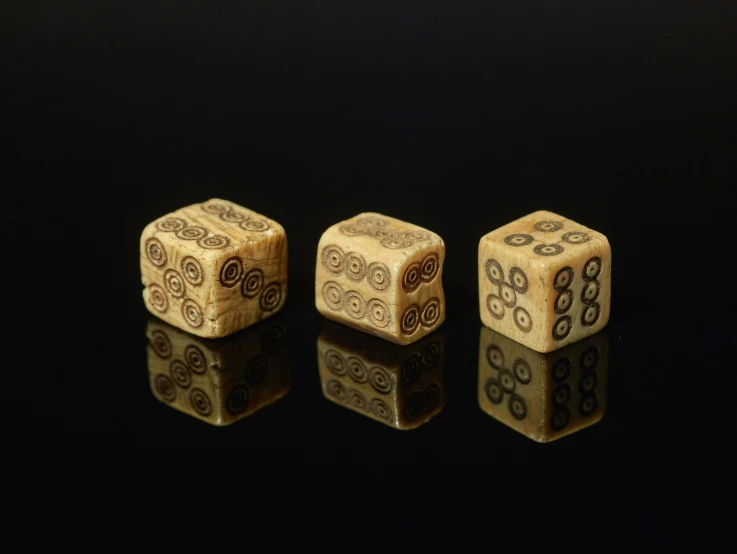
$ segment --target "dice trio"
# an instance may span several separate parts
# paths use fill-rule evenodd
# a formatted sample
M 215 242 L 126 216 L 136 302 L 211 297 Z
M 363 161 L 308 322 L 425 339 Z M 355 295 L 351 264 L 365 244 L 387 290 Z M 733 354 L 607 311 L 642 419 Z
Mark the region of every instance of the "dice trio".
M 195 335 L 211 338 L 227 336 L 279 311 L 285 302 L 287 287 L 287 243 L 285 230 L 277 222 L 225 200 L 213 199 L 163 216 L 145 227 L 140 242 L 143 295 L 147 309 L 162 319 Z M 478 274 L 480 318 L 485 325 L 537 351 L 547 353 L 600 331 L 609 320 L 611 285 L 611 247 L 604 235 L 552 212 L 537 211 L 482 236 L 478 248 Z M 411 344 L 436 329 L 445 319 L 445 298 L 442 281 L 445 247 L 442 238 L 431 231 L 382 214 L 367 212 L 333 225 L 323 233 L 318 243 L 315 278 L 315 306 L 324 317 L 401 345 Z
M 606 370 L 606 345 L 594 335 L 608 323 L 611 291 L 611 249 L 606 236 L 552 212 L 537 211 L 483 235 L 478 244 L 478 298 L 482 330 L 479 363 L 479 404 L 486 413 L 542 443 L 597 421 L 603 412 L 603 378 L 595 370 L 598 363 Z M 318 241 L 315 274 L 315 307 L 336 328 L 318 338 L 318 365 L 325 397 L 395 428 L 411 428 L 431 418 L 445 402 L 438 373 L 444 343 L 428 336 L 444 322 L 446 311 L 442 279 L 446 248 L 440 236 L 424 228 L 378 213 L 368 212 L 330 226 Z M 140 244 L 144 304 L 152 313 L 177 328 L 206 339 L 230 336 L 279 311 L 285 303 L 287 287 L 287 243 L 285 230 L 273 220 L 225 200 L 214 199 L 169 213 L 145 227 Z M 219 346 L 188 344 L 180 357 L 172 356 L 173 343 L 186 342 L 181 336 L 150 327 L 151 388 L 159 399 L 207 420 L 214 412 L 214 424 L 226 423 L 245 410 L 243 391 L 256 379 L 246 368 L 243 384 L 237 371 L 208 373 L 204 347 L 217 354 Z M 227 363 L 225 353 L 211 367 L 240 367 L 241 362 Z M 398 350 L 383 358 L 377 341 Z

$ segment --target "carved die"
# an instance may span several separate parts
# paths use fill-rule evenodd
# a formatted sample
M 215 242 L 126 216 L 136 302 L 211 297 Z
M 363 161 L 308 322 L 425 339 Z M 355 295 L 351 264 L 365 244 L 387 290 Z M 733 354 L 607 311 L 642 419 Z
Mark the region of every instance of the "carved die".
M 210 338 L 223 337 L 249 326 L 279 311 L 285 302 L 287 290 L 287 244 L 285 231 L 277 222 L 225 200 L 212 199 L 207 202 L 186 207 L 164 216 L 148 225 L 143 231 L 140 242 L 140 255 L 144 303 L 151 313 L 173 325 L 195 335 Z
M 604 327 L 609 320 L 611 281 L 611 249 L 607 239 L 604 235 L 551 212 L 538 211 L 493 231 L 481 238 L 478 250 L 478 270 L 480 317 L 485 325 L 539 352 L 550 352 L 595 333 Z
M 437 234 L 403 221 L 375 213 L 363 213 L 349 220 L 338 223 L 327 229 L 319 241 L 316 266 L 316 308 L 327 318 L 398 344 L 408 345 L 426 335 L 439 326 L 445 320 L 445 299 L 442 284 L 442 268 L 445 256 L 445 245 Z

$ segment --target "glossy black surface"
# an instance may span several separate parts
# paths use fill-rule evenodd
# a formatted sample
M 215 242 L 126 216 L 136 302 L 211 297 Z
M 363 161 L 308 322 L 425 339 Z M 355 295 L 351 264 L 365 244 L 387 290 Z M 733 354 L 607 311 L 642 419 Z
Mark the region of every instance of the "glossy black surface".
M 49 284 L 25 281 L 7 301 L 9 310 L 25 310 L 29 296 L 47 302 L 29 326 L 13 331 L 25 362 L 5 370 L 7 393 L 20 411 L 13 434 L 35 460 L 65 460 L 56 469 L 6 483 L 14 507 L 25 510 L 54 506 L 72 511 L 164 513 L 181 504 L 192 517 L 224 511 L 305 514 L 336 509 L 381 514 L 389 507 L 416 506 L 451 519 L 459 507 L 479 506 L 479 514 L 555 506 L 576 509 L 624 495 L 638 495 L 658 509 L 695 492 L 718 496 L 734 486 L 735 389 L 732 257 L 734 232 L 727 194 L 737 179 L 737 86 L 733 3 L 688 8 L 667 3 L 618 2 L 615 7 L 588 3 L 577 8 L 519 4 L 461 9 L 427 4 L 420 8 L 240 4 L 231 8 L 150 2 L 144 7 L 96 3 L 62 12 L 20 2 L 2 19 L 5 108 L 3 130 L 12 138 L 20 172 L 2 214 L 8 237 L 20 238 L 21 223 L 39 233 L 38 252 L 54 238 L 63 261 Z M 228 427 L 216 428 L 172 409 L 155 399 L 147 380 L 145 329 L 148 317 L 141 298 L 137 243 L 143 226 L 164 213 L 212 197 L 223 197 L 263 213 L 285 225 L 289 243 L 289 294 L 280 317 L 289 338 L 292 386 L 285 397 Z M 610 355 L 606 414 L 598 424 L 549 444 L 537 444 L 482 413 L 477 398 L 479 331 L 476 249 L 482 234 L 536 209 L 550 209 L 607 235 L 613 250 L 613 307 L 608 332 Z M 398 431 L 329 402 L 321 392 L 315 343 L 325 321 L 314 309 L 314 268 L 319 235 L 330 224 L 370 209 L 430 228 L 446 240 L 445 407 L 427 423 L 412 431 Z M 52 418 L 41 413 L 32 380 L 62 400 Z M 44 321 L 51 328 L 49 340 L 63 345 L 51 362 L 40 359 Z M 47 450 L 39 429 L 59 436 L 59 450 Z M 415 508 L 406 519 L 434 524 Z

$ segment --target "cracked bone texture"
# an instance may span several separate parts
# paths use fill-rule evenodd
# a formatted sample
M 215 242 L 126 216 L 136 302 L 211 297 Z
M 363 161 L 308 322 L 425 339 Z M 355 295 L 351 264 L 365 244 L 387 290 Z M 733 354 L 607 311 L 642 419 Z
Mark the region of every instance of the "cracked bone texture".
M 206 338 L 224 337 L 247 327 L 278 312 L 284 304 L 287 292 L 287 244 L 285 230 L 275 221 L 230 201 L 214 198 L 205 202 L 185 207 L 160 217 L 145 227 L 140 240 L 140 260 L 144 303 L 152 314 L 185 331 Z

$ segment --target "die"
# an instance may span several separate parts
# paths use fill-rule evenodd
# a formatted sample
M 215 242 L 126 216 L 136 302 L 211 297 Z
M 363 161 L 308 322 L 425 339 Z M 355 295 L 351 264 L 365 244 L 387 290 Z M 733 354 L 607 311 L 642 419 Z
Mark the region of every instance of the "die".
M 400 346 L 331 322 L 326 322 L 318 338 L 318 366 L 323 394 L 326 399 L 369 418 L 399 430 L 408 430 L 416 428 L 428 421 L 442 410 L 445 404 L 445 395 L 442 377 L 443 373 L 445 340 L 441 330 L 408 346 Z
M 549 352 L 597 332 L 605 326 L 609 319 L 611 286 L 611 249 L 607 238 L 602 234 L 548 211 L 538 211 L 499 228 L 482 237 L 479 243 L 478 260 L 479 301 L 481 321 L 487 326 L 539 352 Z
M 531 439 L 541 443 L 550 442 L 591 426 L 601 420 L 605 412 L 608 375 L 608 338 L 604 331 L 550 353 L 539 353 L 485 326 L 481 326 L 479 353 L 478 402 L 481 410 L 500 422 Z
M 292 386 L 285 326 L 280 321 L 268 320 L 221 339 L 205 339 L 184 332 L 150 315 L 146 330 L 149 383 L 154 397 L 170 407 L 214 426 L 226 426 L 252 414 L 286 395 Z
M 247 327 L 279 311 L 285 302 L 287 290 L 287 244 L 285 231 L 277 222 L 226 200 L 212 199 L 206 202 L 189 206 L 163 216 L 145 227 L 140 240 L 140 257 L 144 303 L 151 313 L 177 327 L 195 335 L 208 338 L 223 337 Z
M 410 344 L 436 329 L 445 320 L 445 299 L 442 283 L 442 269 L 445 256 L 444 242 L 437 234 L 403 221 L 376 213 L 363 213 L 351 219 L 337 223 L 326 230 L 319 240 L 316 265 L 316 309 L 327 318 L 398 344 Z

